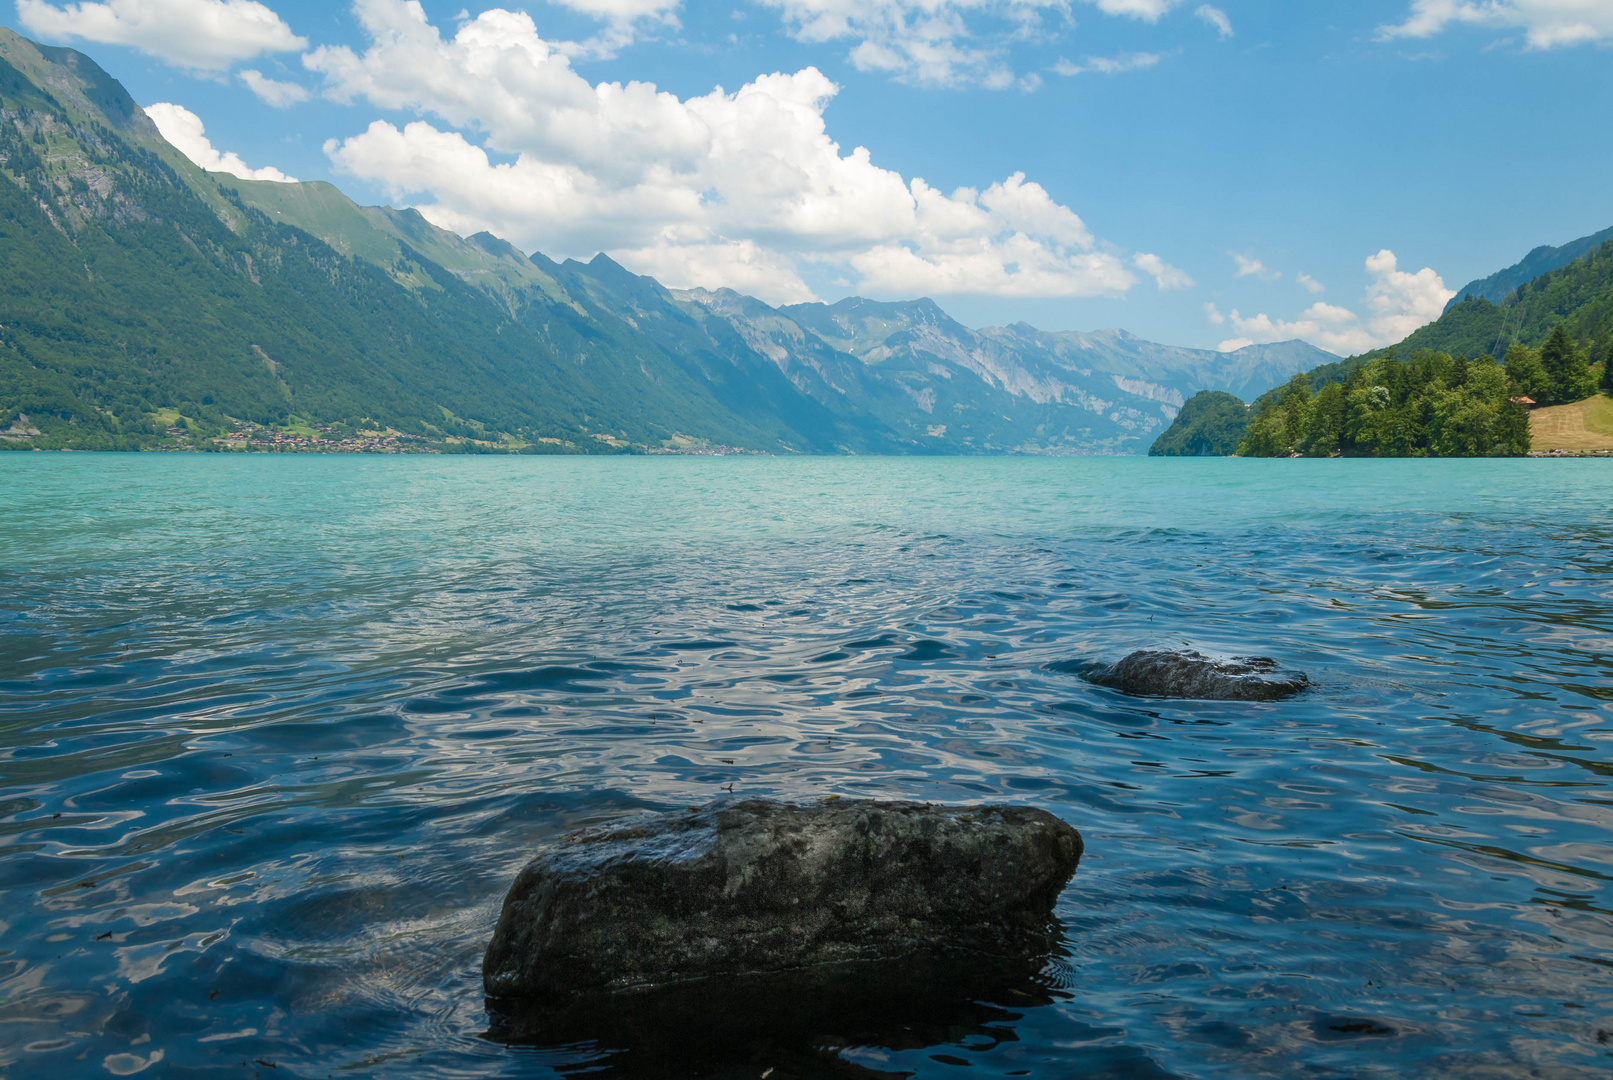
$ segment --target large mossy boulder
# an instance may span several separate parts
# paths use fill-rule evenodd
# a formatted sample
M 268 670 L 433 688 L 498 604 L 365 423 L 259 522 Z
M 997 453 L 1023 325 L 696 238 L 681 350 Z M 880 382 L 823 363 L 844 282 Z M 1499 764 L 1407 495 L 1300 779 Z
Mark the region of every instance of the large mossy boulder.
M 964 807 L 881 801 L 833 800 L 805 806 L 753 800 L 724 801 L 678 813 L 640 817 L 567 836 L 522 869 L 508 895 L 483 963 L 484 990 L 494 999 L 564 998 L 582 993 L 667 985 L 715 976 L 784 971 L 829 964 L 887 960 L 928 952 L 967 950 L 999 956 L 1045 954 L 1053 945 L 1052 908 L 1077 866 L 1083 845 L 1078 831 L 1042 809 L 1000 805 Z

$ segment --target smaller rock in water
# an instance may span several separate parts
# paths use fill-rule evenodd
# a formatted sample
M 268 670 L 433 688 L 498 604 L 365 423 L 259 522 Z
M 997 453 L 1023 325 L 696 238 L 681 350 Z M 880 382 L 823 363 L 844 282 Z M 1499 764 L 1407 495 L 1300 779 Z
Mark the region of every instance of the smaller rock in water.
M 1310 685 L 1306 673 L 1280 668 L 1275 660 L 1265 657 L 1210 658 L 1195 651 L 1139 650 L 1110 665 L 1088 674 L 1088 680 L 1131 696 L 1169 698 L 1248 701 L 1274 701 L 1298 694 Z
M 1080 861 L 1082 842 L 1077 830 L 1042 809 L 1000 805 L 965 807 L 842 799 L 806 806 L 749 800 L 720 802 L 681 813 L 634 818 L 610 827 L 573 834 L 528 864 L 515 879 L 483 962 L 484 988 L 492 999 L 565 997 L 583 993 L 665 985 L 720 975 L 783 971 L 827 964 L 894 959 L 930 950 L 967 949 L 999 955 L 1045 952 L 1053 945 L 1052 907 Z

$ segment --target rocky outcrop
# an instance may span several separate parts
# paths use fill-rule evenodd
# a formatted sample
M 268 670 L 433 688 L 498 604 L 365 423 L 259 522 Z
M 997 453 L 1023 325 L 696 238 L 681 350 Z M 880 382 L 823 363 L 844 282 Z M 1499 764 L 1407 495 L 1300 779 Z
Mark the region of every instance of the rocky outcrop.
M 1210 658 L 1194 651 L 1139 650 L 1110 665 L 1088 672 L 1089 681 L 1113 688 L 1129 696 L 1242 701 L 1274 701 L 1297 694 L 1309 687 L 1309 678 L 1302 672 L 1280 668 L 1275 660 L 1265 657 Z
M 754 801 L 725 801 L 675 814 L 642 817 L 568 836 L 521 870 L 506 900 L 483 966 L 484 988 L 492 998 L 570 997 L 579 993 L 664 985 L 719 975 L 785 971 L 827 964 L 885 960 L 939 950 L 972 950 L 999 956 L 1043 954 L 1052 946 L 1052 908 L 1078 864 L 1083 844 L 1077 830 L 1043 810 L 1011 806 L 953 807 L 901 802 L 834 800 L 806 806 Z

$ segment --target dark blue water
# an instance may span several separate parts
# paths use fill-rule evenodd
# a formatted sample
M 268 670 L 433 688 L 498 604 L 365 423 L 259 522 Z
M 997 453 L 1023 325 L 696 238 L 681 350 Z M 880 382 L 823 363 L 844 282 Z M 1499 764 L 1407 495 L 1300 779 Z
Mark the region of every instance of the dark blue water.
M 1613 471 L 1598 461 L 1309 462 L 1134 460 L 511 460 L 8 454 L 0 465 L 0 1061 L 8 1075 L 520 1076 L 591 1070 L 640 1075 L 1290 1077 L 1601 1075 L 1613 1064 Z M 712 1036 L 698 1011 L 673 1030 L 587 1030 L 544 1046 L 490 1039 L 478 965 L 506 885 L 537 846 L 577 826 L 730 792 L 801 799 L 827 794 L 1040 804 L 1080 828 L 1088 851 L 1059 908 L 1067 945 L 1034 979 L 975 998 L 833 1020 L 839 1029 Z M 1316 689 L 1281 705 L 1141 701 L 1086 684 L 1056 665 L 1173 643 L 1271 655 L 1311 673 Z

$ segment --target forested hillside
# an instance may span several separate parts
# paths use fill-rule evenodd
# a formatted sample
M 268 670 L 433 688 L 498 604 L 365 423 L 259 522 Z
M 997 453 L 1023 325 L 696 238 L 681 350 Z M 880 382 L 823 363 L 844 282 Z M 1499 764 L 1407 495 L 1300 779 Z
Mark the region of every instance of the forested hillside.
M 1594 362 L 1602 362 L 1613 348 L 1613 240 L 1608 240 L 1581 258 L 1520 285 L 1497 305 L 1484 298 L 1463 299 L 1453 304 L 1440 319 L 1418 330 L 1391 349 L 1404 358 L 1424 349 L 1474 357 L 1487 354 L 1502 359 L 1514 344 L 1537 346 L 1561 324 Z M 1368 353 L 1348 364 L 1387 355 L 1389 348 Z
M 1150 456 L 1228 456 L 1234 454 L 1248 426 L 1248 408 L 1243 401 L 1232 394 L 1214 391 L 1202 391 L 1187 402 L 1173 424 L 1149 449 Z
M 1530 449 L 1527 405 L 1554 405 L 1580 401 L 1601 389 L 1613 390 L 1613 239 L 1584 256 L 1520 285 L 1499 306 L 1483 298 L 1464 299 L 1396 346 L 1313 368 L 1257 399 L 1243 414 L 1243 428 L 1233 440 L 1238 454 L 1248 456 L 1485 456 L 1523 454 Z M 1212 422 L 1207 413 L 1183 414 L 1156 442 L 1152 454 L 1180 453 L 1183 446 L 1226 446 L 1229 426 L 1237 426 L 1238 414 L 1223 407 Z

